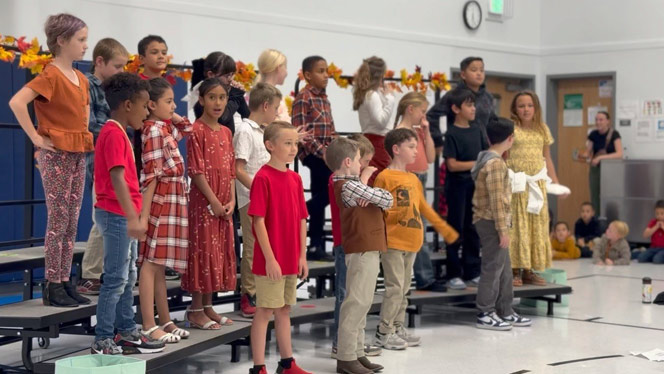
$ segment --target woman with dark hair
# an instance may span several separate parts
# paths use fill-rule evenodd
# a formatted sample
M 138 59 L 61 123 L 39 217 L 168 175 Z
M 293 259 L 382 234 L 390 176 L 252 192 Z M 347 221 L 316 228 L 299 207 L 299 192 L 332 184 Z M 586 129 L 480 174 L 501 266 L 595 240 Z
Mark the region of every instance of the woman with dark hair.
M 600 161 L 608 159 L 623 159 L 623 153 L 621 137 L 618 131 L 614 130 L 612 127 L 609 113 L 605 111 L 599 111 L 595 117 L 596 129 L 591 132 L 588 136 L 586 144 L 588 153 L 588 161 L 590 164 L 589 178 L 591 203 L 597 215 L 600 215 Z

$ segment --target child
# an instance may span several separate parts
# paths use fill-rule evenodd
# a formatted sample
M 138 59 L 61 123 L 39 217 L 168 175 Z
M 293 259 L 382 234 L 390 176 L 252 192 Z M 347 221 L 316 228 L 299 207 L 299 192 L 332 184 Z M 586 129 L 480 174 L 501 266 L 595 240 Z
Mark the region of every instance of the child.
M 580 218 L 575 222 L 574 234 L 576 237 L 576 244 L 581 250 L 581 257 L 585 258 L 592 257 L 592 247 L 594 239 L 601 236 L 600 228 L 600 224 L 595 215 L 595 212 L 591 203 L 589 202 L 584 202 L 581 206 Z
M 617 265 L 630 265 L 630 246 L 624 238 L 628 235 L 629 231 L 628 225 L 624 222 L 620 221 L 613 221 L 609 226 L 603 236 L 594 240 L 595 243 L 593 251 L 593 263 L 597 265 L 604 265 L 608 266 Z
M 331 358 L 337 359 L 337 346 L 338 336 L 339 316 L 341 305 L 346 296 L 346 278 L 347 270 L 344 249 L 342 245 L 342 229 L 339 210 L 334 193 L 334 172 L 330 177 L 328 184 L 328 189 L 330 202 L 332 227 L 333 245 L 333 252 L 335 259 L 335 299 L 334 322 L 332 330 L 333 338 Z M 374 148 L 371 142 L 363 134 L 352 134 L 347 138 L 356 142 L 360 153 L 360 158 L 361 172 L 373 176 L 375 173 L 376 168 L 369 165 L 374 155 Z M 366 356 L 379 356 L 382 352 L 382 348 L 372 345 L 364 345 L 364 352 Z
M 104 38 L 97 43 L 93 51 L 93 64 L 91 72 L 85 74 L 89 82 L 90 112 L 88 128 L 93 135 L 95 143 L 102 128 L 110 116 L 110 109 L 101 85 L 112 76 L 122 71 L 128 60 L 129 53 L 119 42 L 111 38 Z M 77 288 L 79 293 L 89 295 L 98 295 L 100 288 L 100 279 L 103 269 L 103 246 L 102 237 L 92 214 L 93 224 L 88 237 L 87 246 L 81 263 L 82 275 Z M 96 197 L 93 178 L 94 174 L 94 151 L 86 155 L 86 175 L 92 186 L 93 214 Z
M 339 340 L 337 359 L 337 372 L 350 374 L 371 373 L 382 370 L 383 366 L 371 363 L 365 356 L 364 341 L 364 330 L 366 323 L 366 316 L 372 304 L 380 262 L 380 253 L 387 251 L 387 246 L 383 211 L 392 207 L 393 197 L 387 190 L 368 187 L 366 183 L 375 170 L 367 167 L 361 172 L 360 153 L 357 142 L 341 137 L 331 142 L 326 153 L 326 163 L 333 171 L 333 190 L 335 201 L 340 203 L 338 207 L 341 225 L 343 248 L 347 269 L 346 283 L 349 287 L 340 311 Z
M 414 173 L 421 182 L 424 193 L 426 198 L 426 187 L 429 165 L 434 162 L 435 154 L 435 148 L 433 140 L 429 131 L 429 124 L 425 117 L 426 110 L 428 106 L 428 101 L 422 93 L 418 92 L 409 92 L 401 98 L 397 107 L 397 112 L 395 122 L 395 128 L 407 128 L 415 131 L 418 136 L 418 151 L 416 160 L 414 163 L 407 166 L 407 171 Z M 426 229 L 424 231 L 425 239 L 425 243 L 417 254 L 414 265 L 414 273 L 417 289 L 438 292 L 445 292 L 446 288 L 444 283 L 436 282 L 432 263 L 430 259 L 431 251 L 430 246 L 426 244 Z M 423 226 L 426 228 L 426 223 L 423 219 Z
M 257 61 L 258 69 L 260 73 L 256 82 L 270 84 L 276 87 L 283 85 L 284 81 L 288 74 L 287 69 L 287 59 L 285 55 L 279 51 L 274 49 L 265 49 L 260 55 Z M 276 119 L 282 121 L 291 122 L 291 118 L 286 104 L 284 98 L 281 99 Z
M 655 205 L 655 218 L 650 221 L 643 234 L 644 238 L 651 238 L 651 243 L 650 248 L 639 254 L 638 261 L 641 263 L 648 262 L 652 262 L 656 264 L 664 264 L 664 200 L 658 200 Z
M 552 254 L 554 260 L 567 259 L 576 259 L 582 256 L 580 248 L 576 246 L 574 238 L 570 233 L 567 223 L 563 222 L 557 222 L 554 227 L 554 232 L 551 238 Z
M 476 303 L 480 312 L 477 316 L 476 326 L 483 329 L 500 330 L 508 330 L 515 326 L 531 326 L 531 320 L 515 313 L 512 308 L 513 294 L 512 275 L 509 252 L 509 229 L 511 224 L 510 201 L 512 192 L 507 167 L 501 156 L 510 149 L 513 143 L 514 124 L 505 118 L 490 120 L 487 129 L 487 137 L 491 144 L 490 150 L 480 152 L 471 172 L 475 185 L 473 200 L 473 222 L 477 228 L 482 244 L 482 256 L 481 273 Z
M 229 129 L 220 125 L 218 120 L 229 97 L 219 79 L 215 78 L 208 78 L 199 86 L 199 100 L 203 108 L 203 115 L 195 121 L 192 135 L 187 140 L 188 172 L 193 183 L 189 195 L 189 251 L 186 271 L 182 281 L 182 288 L 192 294 L 192 303 L 185 317 L 187 323 L 196 328 L 207 330 L 218 330 L 223 325 L 231 325 L 232 321 L 224 316 L 219 316 L 214 310 L 212 304 L 212 293 L 232 291 L 236 288 L 236 261 L 235 257 L 232 214 L 235 206 L 235 160 L 231 134 Z
M 250 191 L 250 204 L 248 213 L 253 219 L 253 227 L 256 240 L 252 270 L 255 275 L 257 306 L 251 329 L 251 341 L 254 366 L 249 372 L 255 374 L 267 374 L 265 363 L 265 347 L 268 324 L 273 314 L 278 346 L 281 357 L 276 372 L 284 374 L 309 374 L 298 366 L 292 356 L 290 313 L 291 306 L 296 304 L 296 289 L 297 277 L 304 280 L 308 276 L 308 267 L 305 254 L 306 250 L 306 219 L 308 215 L 304 197 L 302 182 L 298 174 L 288 169 L 288 164 L 293 162 L 297 154 L 298 134 L 295 128 L 289 123 L 277 121 L 269 125 L 264 132 L 264 143 L 271 156 L 269 162 L 260 169 L 254 177 Z
M 141 223 L 146 230 L 146 240 L 141 242 L 137 263 L 141 267 L 139 287 L 140 302 L 143 325 L 143 333 L 166 343 L 176 343 L 189 336 L 189 332 L 177 327 L 170 319 L 168 307 L 165 273 L 165 267 L 169 267 L 180 273 L 185 271 L 187 263 L 188 236 L 187 187 L 184 175 L 184 163 L 176 142 L 192 132 L 192 126 L 187 119 L 181 117 L 175 113 L 174 93 L 170 84 L 163 78 L 150 79 L 150 100 L 148 104 L 150 114 L 142 129 L 142 161 L 141 182 L 143 190 L 143 206 L 141 216 Z M 159 314 L 160 326 L 155 324 L 154 315 L 155 303 Z
M 165 41 L 161 36 L 155 35 L 148 35 L 139 41 L 138 48 L 139 59 L 143 66 L 144 70 L 139 75 L 141 78 L 146 80 L 161 77 L 167 67 L 168 61 L 168 47 Z
M 448 128 L 445 138 L 444 156 L 447 169 L 445 188 L 446 199 L 448 203 L 448 222 L 459 233 L 461 238 L 458 242 L 446 247 L 447 255 L 446 265 L 448 282 L 447 287 L 451 289 L 462 290 L 467 286 L 464 280 L 469 282 L 469 286 L 478 287 L 481 261 L 479 255 L 480 241 L 476 230 L 472 222 L 472 201 L 474 190 L 474 184 L 470 171 L 475 164 L 479 152 L 488 149 L 486 138 L 480 125 L 472 123 L 476 116 L 475 101 L 475 95 L 468 88 L 455 88 L 449 95 L 447 102 L 450 106 L 450 111 L 455 117 L 454 125 Z M 459 259 L 460 246 L 462 250 L 462 255 Z
M 327 190 L 327 181 L 332 173 L 324 161 L 324 154 L 327 146 L 336 135 L 330 104 L 325 91 L 328 81 L 327 63 L 321 56 L 310 56 L 303 60 L 302 69 L 307 85 L 299 92 L 294 101 L 292 122 L 295 127 L 304 129 L 313 132 L 313 136 L 303 141 L 299 154 L 302 164 L 310 169 L 310 181 L 311 198 L 307 203 L 308 211 L 311 215 L 309 222 L 310 249 L 307 253 L 307 260 L 333 261 L 335 259 L 325 252 L 325 245 L 323 228 L 325 215 L 325 209 L 329 202 Z
M 95 187 L 97 198 L 95 214 L 103 240 L 104 261 L 103 266 L 103 281 L 101 285 L 96 314 L 95 340 L 91 348 L 93 354 L 108 354 L 155 353 L 164 350 L 164 343 L 152 339 L 146 335 L 138 333 L 134 320 L 133 301 L 133 288 L 137 278 L 136 260 L 137 256 L 137 240 L 144 236 L 145 230 L 140 223 L 139 216 L 142 204 L 132 147 L 125 129 L 128 125 L 136 130 L 140 129 L 147 113 L 149 83 L 130 73 L 120 73 L 111 77 L 104 83 L 105 97 L 110 110 L 110 117 L 99 134 L 95 156 Z M 114 328 L 117 332 L 114 338 Z
M 447 243 L 452 243 L 458 239 L 458 233 L 437 215 L 424 198 L 422 185 L 414 174 L 407 172 L 407 165 L 412 164 L 417 159 L 417 134 L 409 129 L 401 128 L 390 131 L 386 136 L 385 147 L 392 160 L 388 168 L 382 171 L 375 180 L 375 187 L 386 189 L 394 196 L 395 204 L 385 215 L 388 250 L 381 257 L 386 290 L 380 313 L 380 323 L 374 339 L 374 344 L 387 349 L 402 349 L 420 344 L 420 338 L 409 333 L 404 327 L 405 311 L 408 303 L 406 297 L 410 284 L 413 264 L 416 253 L 422 246 L 424 230 L 421 217 L 424 216 L 444 238 Z
M 353 110 L 358 111 L 360 126 L 363 134 L 370 140 L 374 147 L 375 153 L 370 165 L 377 168 L 376 172 L 368 182 L 372 185 L 377 173 L 383 170 L 391 161 L 384 147 L 385 134 L 390 130 L 389 122 L 395 107 L 395 97 L 390 86 L 385 86 L 383 82 L 386 70 L 386 62 L 381 58 L 374 56 L 364 59 L 353 80 Z
M 93 135 L 88 131 L 89 101 L 88 79 L 82 73 L 71 67 L 74 61 L 81 60 L 87 48 L 88 28 L 82 20 L 69 14 L 63 13 L 51 16 L 46 20 L 45 29 L 49 50 L 55 56 L 53 62 L 47 65 L 41 74 L 30 81 L 13 96 L 9 105 L 22 128 L 39 152 L 37 157 L 43 184 L 47 210 L 47 224 L 44 242 L 46 283 L 43 292 L 43 304 L 58 307 L 75 307 L 81 304 L 88 304 L 90 300 L 78 294 L 76 287 L 70 280 L 71 267 L 79 214 L 83 198 L 85 179 L 85 152 L 93 151 Z M 28 112 L 28 104 L 33 102 L 38 125 L 36 130 Z
M 233 144 L 235 151 L 235 172 L 239 183 L 236 183 L 237 199 L 242 231 L 242 240 L 243 248 L 241 260 L 241 298 L 240 302 L 241 312 L 244 317 L 251 318 L 255 313 L 255 295 L 256 289 L 254 276 L 251 270 L 252 266 L 255 241 L 252 232 L 252 223 L 248 214 L 249 204 L 249 191 L 256 172 L 269 161 L 270 156 L 263 142 L 264 132 L 265 127 L 275 120 L 281 101 L 282 94 L 272 85 L 264 83 L 257 83 L 250 92 L 249 99 L 249 107 L 252 113 L 238 125 L 233 140 Z

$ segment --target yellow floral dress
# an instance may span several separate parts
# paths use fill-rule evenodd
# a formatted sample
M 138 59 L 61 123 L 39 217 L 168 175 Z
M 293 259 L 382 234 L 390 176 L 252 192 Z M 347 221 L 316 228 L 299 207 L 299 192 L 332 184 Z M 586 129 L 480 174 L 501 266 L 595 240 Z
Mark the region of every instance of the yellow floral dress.
M 546 181 L 537 181 L 544 195 L 544 204 L 539 214 L 532 214 L 527 212 L 528 186 L 524 192 L 513 194 L 511 202 L 512 216 L 512 228 L 510 234 L 510 256 L 512 268 L 517 268 L 541 270 L 551 267 L 551 259 L 552 251 L 549 236 L 549 213 L 546 191 Z M 544 131 L 536 128 L 524 128 L 517 125 L 515 128 L 513 145 L 509 152 L 509 157 L 506 165 L 515 172 L 524 172 L 529 175 L 536 175 L 545 165 L 543 150 L 544 146 L 553 144 L 554 141 L 547 126 L 543 125 Z

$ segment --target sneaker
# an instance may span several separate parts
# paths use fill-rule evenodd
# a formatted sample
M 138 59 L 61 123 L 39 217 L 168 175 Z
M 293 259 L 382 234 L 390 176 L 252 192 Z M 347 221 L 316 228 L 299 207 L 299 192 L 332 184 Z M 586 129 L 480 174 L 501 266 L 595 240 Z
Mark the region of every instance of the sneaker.
M 255 371 L 254 368 L 250 368 L 249 370 L 249 374 L 268 374 L 267 370 L 265 366 L 262 366 L 260 370 L 259 371 Z
M 366 356 L 373 357 L 378 356 L 382 354 L 382 348 L 374 345 L 365 344 L 364 347 L 364 351 Z
M 522 278 L 523 284 L 530 284 L 538 286 L 545 286 L 547 283 L 545 279 L 531 269 L 527 270 L 524 270 L 523 273 Z
M 467 286 L 476 288 L 480 286 L 479 285 L 480 277 L 479 276 L 472 279 L 473 280 L 468 281 Z
M 310 247 L 306 254 L 307 261 L 317 261 L 332 262 L 335 260 L 333 256 L 325 251 L 324 247 L 320 246 L 316 246 L 314 247 Z
M 100 291 L 101 284 L 99 280 L 95 279 L 82 279 L 78 281 L 77 289 L 78 293 L 86 295 L 99 295 Z
M 241 315 L 246 318 L 252 318 L 254 315 L 256 311 L 256 307 L 254 303 L 252 303 L 252 298 L 250 295 L 246 294 L 242 294 L 241 297 L 240 305 L 241 309 Z
M 532 320 L 526 317 L 524 317 L 514 312 L 510 315 L 502 318 L 505 322 L 507 322 L 516 327 L 527 327 L 532 325 Z
M 296 364 L 295 359 L 291 360 L 291 364 L 290 368 L 285 368 L 281 366 L 281 361 L 279 361 L 278 366 L 276 372 L 276 374 L 313 374 L 313 373 L 305 371 Z
M 420 345 L 421 341 L 421 337 L 414 335 L 410 334 L 404 327 L 403 325 L 395 325 L 395 333 L 408 344 L 408 347 L 414 347 Z
M 466 285 L 461 278 L 457 277 L 447 281 L 446 286 L 448 289 L 457 290 L 464 290 L 468 287 Z
M 493 330 L 506 331 L 512 329 L 512 325 L 509 323 L 502 320 L 494 311 L 490 313 L 478 313 L 477 318 L 476 326 L 477 328 Z
M 167 267 L 165 269 L 165 279 L 168 280 L 176 280 L 180 279 L 180 274 L 171 268 Z
M 403 350 L 408 347 L 408 343 L 397 335 L 396 333 L 392 333 L 384 334 L 379 331 L 377 331 L 374 338 L 373 345 L 386 349 L 393 350 Z
M 91 354 L 95 354 L 118 355 L 123 353 L 123 350 L 117 346 L 113 339 L 107 338 L 100 340 L 96 340 L 93 344 L 91 348 Z
M 337 347 L 333 346 L 332 348 L 330 357 L 333 359 L 337 359 Z
M 128 334 L 117 333 L 115 339 L 115 344 L 120 347 L 125 355 L 133 354 L 157 353 L 164 350 L 165 346 L 164 342 L 154 339 L 135 330 Z
M 424 291 L 437 292 L 442 293 L 447 292 L 447 287 L 445 282 L 436 280 L 430 284 L 424 287 L 416 289 L 419 291 Z

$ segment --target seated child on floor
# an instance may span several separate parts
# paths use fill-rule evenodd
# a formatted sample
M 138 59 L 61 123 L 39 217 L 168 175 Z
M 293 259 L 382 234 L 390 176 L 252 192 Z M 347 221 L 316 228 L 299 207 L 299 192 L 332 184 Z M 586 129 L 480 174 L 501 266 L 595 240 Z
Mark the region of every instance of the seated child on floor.
M 651 238 L 651 244 L 649 248 L 638 255 L 638 261 L 641 263 L 648 262 L 652 262 L 656 264 L 664 264 L 664 200 L 658 200 L 655 205 L 655 217 L 649 223 L 643 234 L 644 238 Z
M 585 258 L 588 257 L 592 257 L 593 240 L 601 236 L 600 222 L 595 215 L 594 208 L 590 202 L 584 202 L 581 206 L 580 217 L 576 222 L 574 228 L 574 234 L 576 238 L 576 244 L 581 250 L 581 257 Z
M 593 263 L 597 265 L 605 265 L 609 266 L 616 265 L 630 265 L 630 248 L 625 238 L 629 232 L 629 227 L 624 221 L 613 221 L 608 227 L 604 235 L 600 238 L 594 239 L 593 259 Z
M 581 250 L 576 245 L 574 239 L 569 230 L 569 228 L 566 222 L 557 222 L 554 227 L 554 231 L 551 236 L 552 254 L 554 260 L 565 259 L 578 259 L 581 255 Z

